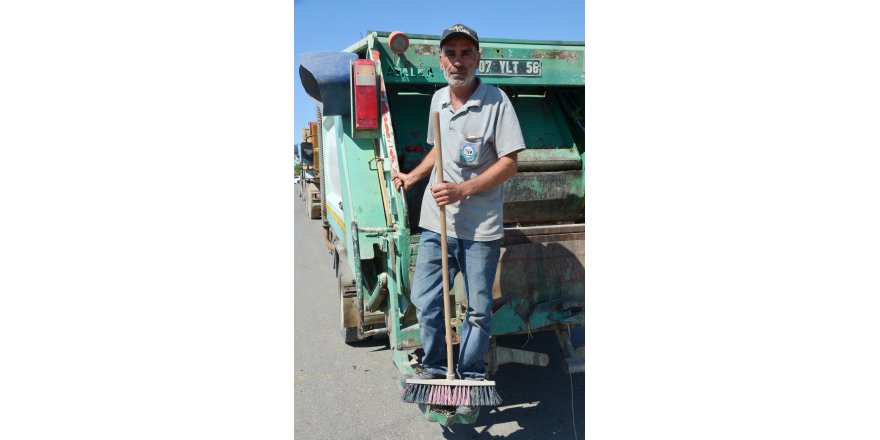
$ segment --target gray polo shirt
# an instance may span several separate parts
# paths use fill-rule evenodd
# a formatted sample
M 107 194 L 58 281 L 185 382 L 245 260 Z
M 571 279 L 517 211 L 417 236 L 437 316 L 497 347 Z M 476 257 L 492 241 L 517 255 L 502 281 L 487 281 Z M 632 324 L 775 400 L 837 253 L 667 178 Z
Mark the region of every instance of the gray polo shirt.
M 457 112 L 452 109 L 449 86 L 439 90 L 433 95 L 429 115 L 439 110 L 444 177 L 444 181 L 459 183 L 476 177 L 489 168 L 505 155 L 524 149 L 525 145 L 519 123 L 512 105 L 505 93 L 496 87 L 479 82 L 478 86 L 468 101 Z M 446 206 L 447 234 L 452 237 L 475 241 L 489 241 L 503 238 L 503 212 L 504 184 L 492 189 L 466 198 L 456 203 Z M 436 182 L 436 168 L 431 174 L 421 205 L 420 227 L 439 233 L 439 209 L 430 189 Z M 429 117 L 427 143 L 434 145 L 433 118 Z

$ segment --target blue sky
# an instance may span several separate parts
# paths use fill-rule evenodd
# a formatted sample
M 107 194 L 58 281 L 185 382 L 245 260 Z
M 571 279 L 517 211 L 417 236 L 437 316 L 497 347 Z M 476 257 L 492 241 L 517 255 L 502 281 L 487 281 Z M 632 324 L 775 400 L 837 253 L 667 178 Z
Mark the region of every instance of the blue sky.
M 295 89 L 295 138 L 297 143 L 301 140 L 300 130 L 315 118 L 315 105 L 303 89 L 298 76 L 299 54 L 306 52 L 341 50 L 365 36 L 368 30 L 389 31 L 399 30 L 411 34 L 438 34 L 445 28 L 457 23 L 462 23 L 475 29 L 481 38 L 510 38 L 584 41 L 584 27 L 585 9 L 583 0 L 505 1 L 491 0 L 483 1 L 424 2 L 395 0 L 372 2 L 361 2 L 314 0 L 294 0 L 294 48 L 296 60 Z M 353 4 L 363 5 L 359 11 Z

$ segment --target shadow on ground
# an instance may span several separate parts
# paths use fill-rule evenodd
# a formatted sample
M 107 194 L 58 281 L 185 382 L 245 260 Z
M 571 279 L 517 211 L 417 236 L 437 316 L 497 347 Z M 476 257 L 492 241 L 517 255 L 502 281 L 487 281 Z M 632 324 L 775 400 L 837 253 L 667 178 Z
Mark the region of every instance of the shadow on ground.
M 360 341 L 352 343 L 347 343 L 346 345 L 360 349 L 373 349 L 369 352 L 375 352 L 386 351 L 390 350 L 389 340 L 388 340 L 387 336 L 372 336 Z
M 556 439 L 583 439 L 585 422 L 584 406 L 585 386 L 583 373 L 569 375 L 564 373 L 562 367 L 563 355 L 553 332 L 545 332 L 529 338 L 525 336 L 509 336 L 498 339 L 497 345 L 547 353 L 551 359 L 547 367 L 536 367 L 513 364 L 501 365 L 494 379 L 504 403 L 497 408 L 482 408 L 475 425 L 454 425 L 449 428 L 442 428 L 444 439 L 487 439 L 532 440 L 550 436 Z M 501 435 L 491 435 L 492 426 L 512 423 L 518 426 L 514 432 Z M 584 346 L 584 329 L 572 329 L 572 340 L 576 346 Z M 510 431 L 506 425 L 504 432 Z
M 515 364 L 501 365 L 494 378 L 503 402 L 498 408 L 483 407 L 474 425 L 453 425 L 447 429 L 436 423 L 438 438 L 453 440 L 473 439 L 478 440 L 498 439 L 513 440 L 532 440 L 550 436 L 555 439 L 566 440 L 584 440 L 585 417 L 584 408 L 585 386 L 583 373 L 568 375 L 562 369 L 563 354 L 553 331 L 528 336 L 522 335 L 499 337 L 496 342 L 501 346 L 545 353 L 549 355 L 549 364 L 545 368 Z M 349 345 L 374 352 L 390 350 L 387 337 L 374 337 Z M 576 347 L 584 346 L 584 329 L 572 329 L 572 341 Z M 415 352 L 419 359 L 422 354 L 420 349 Z

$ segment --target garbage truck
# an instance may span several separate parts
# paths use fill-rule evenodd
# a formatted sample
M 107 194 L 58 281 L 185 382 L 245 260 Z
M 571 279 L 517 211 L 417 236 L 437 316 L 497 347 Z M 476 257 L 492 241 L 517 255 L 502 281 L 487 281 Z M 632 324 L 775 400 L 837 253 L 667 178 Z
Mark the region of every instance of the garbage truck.
M 398 32 L 373 31 L 341 51 L 301 53 L 299 72 L 302 86 L 316 104 L 317 119 L 312 139 L 320 187 L 318 193 L 324 240 L 336 276 L 340 337 L 352 345 L 368 337 L 387 336 L 393 362 L 402 375 L 411 374 L 421 345 L 418 320 L 409 298 L 418 251 L 420 206 L 428 178 L 408 190 L 396 189 L 392 182 L 393 171 L 409 172 L 419 164 L 432 147 L 426 143 L 431 98 L 434 92 L 447 85 L 439 63 L 439 36 Z M 570 331 L 584 326 L 584 197 L 585 191 L 584 42 L 480 38 L 479 80 L 503 89 L 514 106 L 527 147 L 517 155 L 517 174 L 504 184 L 504 237 L 494 284 L 490 350 L 485 360 L 489 375 L 497 374 L 500 365 L 513 362 L 547 367 L 548 354 L 497 346 L 498 336 L 555 331 L 565 356 L 562 367 L 569 374 L 584 373 L 583 347 L 573 347 Z M 419 409 L 431 420 L 445 425 L 474 423 L 479 411 L 465 416 L 440 406 L 418 405 Z M 457 344 L 466 306 L 460 274 L 451 282 L 453 342 Z

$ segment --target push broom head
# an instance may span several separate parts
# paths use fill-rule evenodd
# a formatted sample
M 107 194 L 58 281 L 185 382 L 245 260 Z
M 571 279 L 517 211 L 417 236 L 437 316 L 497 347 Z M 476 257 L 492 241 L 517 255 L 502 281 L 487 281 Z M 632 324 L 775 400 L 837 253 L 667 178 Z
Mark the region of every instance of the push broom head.
M 498 406 L 502 401 L 497 391 L 494 381 L 457 380 L 439 379 L 428 380 L 408 379 L 404 388 L 403 397 L 403 402 L 447 406 Z

